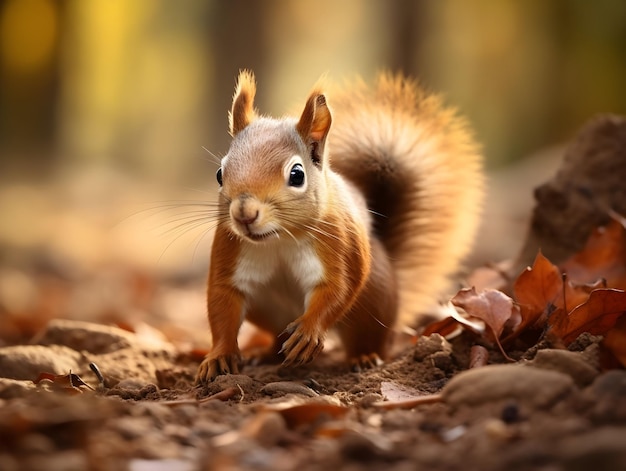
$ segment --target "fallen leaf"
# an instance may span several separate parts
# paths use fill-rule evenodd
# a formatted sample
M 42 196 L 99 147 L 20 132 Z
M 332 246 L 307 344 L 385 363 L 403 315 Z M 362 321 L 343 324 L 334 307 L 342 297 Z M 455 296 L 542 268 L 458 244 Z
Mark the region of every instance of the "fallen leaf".
M 513 286 L 513 292 L 521 313 L 521 322 L 513 332 L 503 341 L 509 341 L 528 329 L 540 328 L 544 325 L 558 298 L 563 296 L 563 284 L 562 273 L 540 251 L 536 257 L 532 267 L 527 267 L 516 280 Z
M 614 289 L 598 289 L 591 292 L 587 301 L 574 309 L 569 313 L 561 309 L 557 311 L 549 318 L 550 332 L 563 340 L 566 345 L 572 342 L 583 332 L 588 332 L 594 335 L 604 335 L 615 326 L 616 322 L 626 311 L 626 291 Z
M 623 225 L 617 220 L 613 219 L 609 224 L 595 229 L 589 237 L 583 249 L 564 262 L 561 267 L 571 279 L 585 283 L 594 282 L 601 278 L 606 279 L 609 287 L 626 289 L 626 232 Z
M 426 326 L 422 334 L 424 336 L 428 336 L 432 334 L 436 333 L 444 337 L 448 338 L 455 334 L 461 330 L 461 326 L 457 320 L 451 317 L 446 317 L 446 318 L 433 322 Z
M 332 418 L 334 419 L 342 417 L 348 412 L 349 408 L 344 406 L 321 402 L 311 402 L 277 410 L 284 418 L 289 428 L 293 429 L 303 425 L 313 425 L 321 421 Z
M 492 340 L 496 342 L 501 351 L 506 358 L 510 359 L 504 351 L 500 342 L 500 338 L 506 325 L 513 331 L 521 321 L 521 317 L 519 309 L 510 297 L 499 291 L 491 289 L 477 293 L 474 288 L 460 290 L 451 300 L 454 305 L 462 308 L 471 316 L 484 321 L 491 331 L 492 335 Z
M 85 387 L 93 391 L 94 389 L 82 380 L 78 375 L 71 373 L 64 375 L 57 375 L 44 372 L 39 374 L 37 378 L 33 382 L 35 385 L 45 381 L 53 384 L 56 388 L 64 390 L 69 393 L 82 393 L 81 387 Z
M 615 326 L 608 331 L 603 341 L 603 344 L 619 362 L 624 367 L 626 367 L 626 316 L 621 316 L 616 322 Z

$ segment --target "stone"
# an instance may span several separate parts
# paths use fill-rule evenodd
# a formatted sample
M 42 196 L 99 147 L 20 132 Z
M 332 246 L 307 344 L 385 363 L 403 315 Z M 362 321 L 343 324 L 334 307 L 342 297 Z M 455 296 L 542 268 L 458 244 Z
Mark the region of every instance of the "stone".
M 576 389 L 574 382 L 570 376 L 560 372 L 534 368 L 518 364 L 510 365 L 490 365 L 465 371 L 452 378 L 445 386 L 442 391 L 445 402 L 454 407 L 467 406 L 478 406 L 483 404 L 504 401 L 508 402 L 515 401 L 533 408 L 549 408 L 562 399 L 573 393 Z
M 40 345 L 20 345 L 0 348 L 0 377 L 21 380 L 36 380 L 41 373 L 66 374 L 80 370 L 83 362 L 83 356 L 79 353 L 67 347 L 59 345 L 44 346 Z
M 566 350 L 548 349 L 538 351 L 534 359 L 527 364 L 533 367 L 561 372 L 569 375 L 579 387 L 583 387 L 592 383 L 599 373 L 598 369 L 591 365 L 587 360 L 583 354 Z

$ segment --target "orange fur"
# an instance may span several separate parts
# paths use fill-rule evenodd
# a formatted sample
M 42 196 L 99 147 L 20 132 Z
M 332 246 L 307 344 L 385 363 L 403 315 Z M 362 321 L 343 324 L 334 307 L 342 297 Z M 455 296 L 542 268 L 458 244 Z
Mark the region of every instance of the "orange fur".
M 258 116 L 253 103 L 256 87 L 252 73 L 242 72 L 238 81 L 229 120 L 233 143 L 221 166 L 223 182 L 219 198 L 220 216 L 212 251 L 208 287 L 208 312 L 214 347 L 198 369 L 197 382 L 202 384 L 220 374 L 237 372 L 239 363 L 238 330 L 244 317 L 275 335 L 286 365 L 309 362 L 321 351 L 327 331 L 336 325 L 350 361 L 358 368 L 370 366 L 386 356 L 390 335 L 399 313 L 403 322 L 412 322 L 418 312 L 426 311 L 468 250 L 476 228 L 482 191 L 481 158 L 464 122 L 440 104 L 440 99 L 425 94 L 412 80 L 383 74 L 373 91 L 359 83 L 329 96 L 330 109 L 321 90 L 312 91 L 299 118 L 276 119 Z

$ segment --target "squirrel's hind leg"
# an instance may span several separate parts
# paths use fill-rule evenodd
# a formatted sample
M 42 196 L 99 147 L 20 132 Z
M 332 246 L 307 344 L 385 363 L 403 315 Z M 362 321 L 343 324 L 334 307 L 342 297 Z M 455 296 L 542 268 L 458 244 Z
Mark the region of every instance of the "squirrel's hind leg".
M 376 366 L 382 363 L 387 357 L 398 312 L 398 300 L 397 289 L 393 270 L 390 262 L 380 242 L 375 239 L 372 242 L 372 264 L 369 279 L 352 307 L 348 312 L 336 325 L 346 352 L 347 358 L 353 370 L 358 371 Z

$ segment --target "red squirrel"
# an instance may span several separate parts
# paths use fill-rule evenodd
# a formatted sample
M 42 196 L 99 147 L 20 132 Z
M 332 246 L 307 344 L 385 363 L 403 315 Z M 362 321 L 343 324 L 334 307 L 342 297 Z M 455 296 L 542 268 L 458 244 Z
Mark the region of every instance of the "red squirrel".
M 218 219 L 211 255 L 208 282 L 208 313 L 213 348 L 200 365 L 195 382 L 202 385 L 221 374 L 238 373 L 241 360 L 237 337 L 244 318 L 276 336 L 274 352 L 281 355 L 286 366 L 310 362 L 321 352 L 328 330 L 336 327 L 349 361 L 357 370 L 379 364 L 387 355 L 391 332 L 398 321 L 408 323 L 431 306 L 469 249 L 478 224 L 483 184 L 481 154 L 464 120 L 442 105 L 440 99 L 423 91 L 415 81 L 398 75 L 381 74 L 372 89 L 360 81 L 327 96 L 317 87 L 309 96 L 299 117 L 276 119 L 259 115 L 254 106 L 256 83 L 251 71 L 240 72 L 229 116 L 232 143 L 216 175 L 219 186 Z

